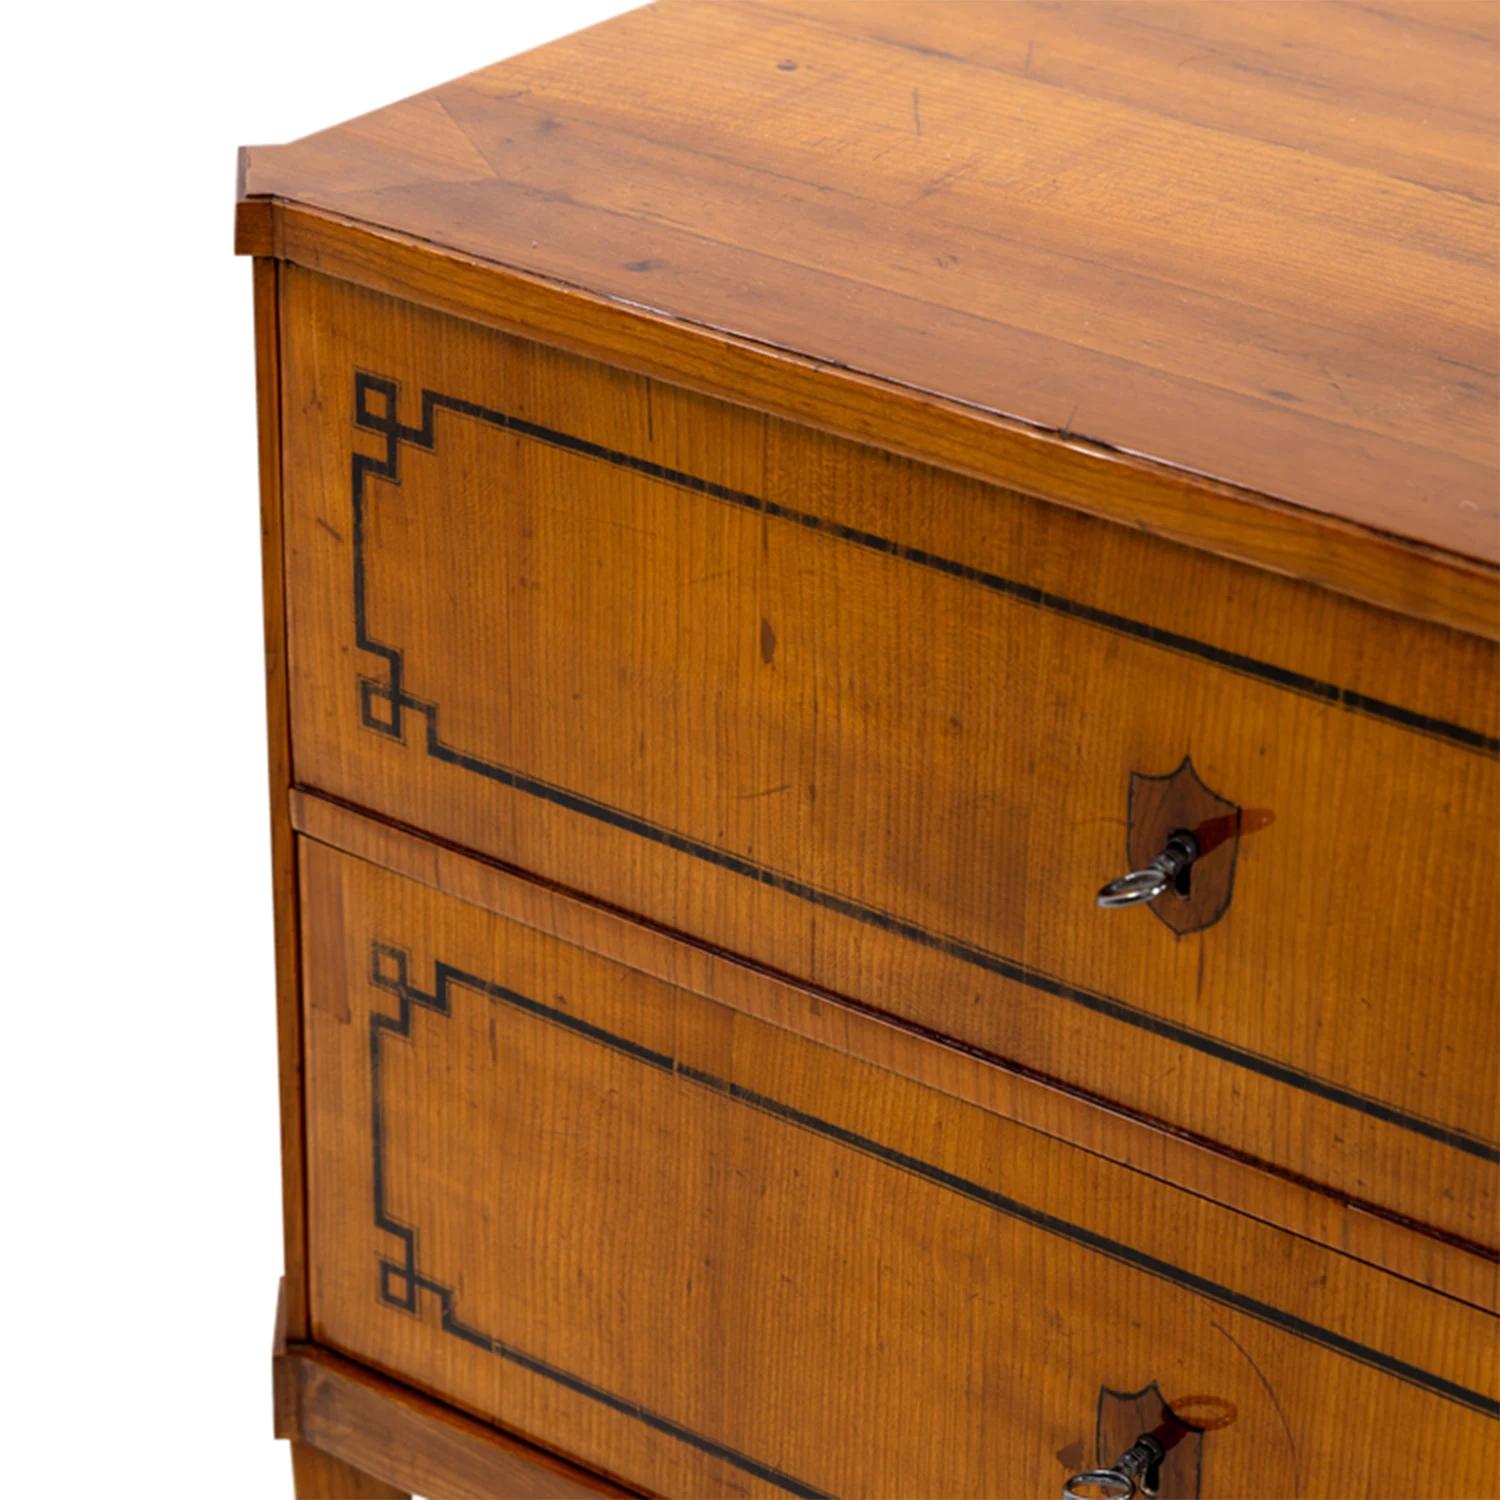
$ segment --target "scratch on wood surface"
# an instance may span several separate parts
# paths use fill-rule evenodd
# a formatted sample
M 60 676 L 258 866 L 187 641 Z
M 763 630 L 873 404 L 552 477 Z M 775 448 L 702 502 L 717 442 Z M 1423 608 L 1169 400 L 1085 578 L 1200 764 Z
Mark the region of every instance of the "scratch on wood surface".
M 791 783 L 783 783 L 776 786 L 768 787 L 757 791 L 735 794 L 735 800 L 752 800 L 786 791 L 791 787 Z
M 920 191 L 917 196 L 919 200 L 951 184 L 974 170 L 978 164 L 976 159 L 967 159 L 943 171 L 929 184 Z
M 913 87 L 912 94 L 912 110 L 916 134 L 922 137 L 923 131 L 919 101 L 919 91 Z

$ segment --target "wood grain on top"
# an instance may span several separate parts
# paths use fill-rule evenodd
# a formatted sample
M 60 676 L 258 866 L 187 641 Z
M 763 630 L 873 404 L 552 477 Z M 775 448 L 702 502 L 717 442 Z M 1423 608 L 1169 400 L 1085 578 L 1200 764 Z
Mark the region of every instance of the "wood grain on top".
M 1490 567 L 1500 561 L 1497 371 L 1500 348 L 1500 7 L 1487 4 L 1087 4 L 676 0 L 644 9 L 247 162 L 245 196 L 276 198 L 884 381 L 911 396 L 943 399 L 1111 453 L 1132 455 L 1324 517 Z

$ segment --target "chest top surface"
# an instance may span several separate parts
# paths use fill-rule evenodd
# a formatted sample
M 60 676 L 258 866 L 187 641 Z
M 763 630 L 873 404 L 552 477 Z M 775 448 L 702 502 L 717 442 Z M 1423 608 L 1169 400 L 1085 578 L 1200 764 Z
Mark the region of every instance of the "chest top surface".
M 292 144 L 249 153 L 242 190 L 585 293 L 688 328 L 871 378 L 896 401 L 944 402 L 1068 446 L 1150 464 L 1487 575 L 1500 558 L 1497 374 L 1500 367 L 1500 8 L 1489 4 L 1024 3 L 864 0 L 668 0 Z

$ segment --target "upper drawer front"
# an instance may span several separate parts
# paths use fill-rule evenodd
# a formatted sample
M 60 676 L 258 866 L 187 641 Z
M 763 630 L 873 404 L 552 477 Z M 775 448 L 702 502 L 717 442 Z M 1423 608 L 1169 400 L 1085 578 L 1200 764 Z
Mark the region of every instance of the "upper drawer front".
M 290 269 L 285 279 L 285 409 L 295 776 L 301 781 L 1350 1193 L 1475 1240 L 1495 1239 L 1496 1132 L 1496 652 L 1487 646 L 1073 514 Z M 1208 839 L 1239 826 L 1196 866 L 1199 930 L 1181 934 L 1148 911 L 1099 912 L 1093 892 L 1126 864 L 1133 777 L 1165 777 L 1189 758 L 1205 789 L 1185 805 Z M 1145 818 L 1161 783 L 1136 780 L 1135 815 Z
M 1098 1425 L 1113 1459 L 1141 1430 L 1115 1393 L 1159 1391 L 1187 1413 L 1222 1424 L 1185 1448 L 1164 1497 L 1487 1494 L 1499 1456 L 1495 1318 L 1069 1146 L 321 846 L 303 842 L 299 868 L 304 907 L 311 1299 L 317 1338 L 660 1495 L 1046 1496 L 1095 1459 Z

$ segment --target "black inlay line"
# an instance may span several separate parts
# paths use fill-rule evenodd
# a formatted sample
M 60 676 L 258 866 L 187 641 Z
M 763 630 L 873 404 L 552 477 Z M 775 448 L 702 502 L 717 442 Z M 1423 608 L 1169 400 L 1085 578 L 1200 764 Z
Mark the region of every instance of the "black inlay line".
M 371 1015 L 372 1090 L 375 1130 L 375 1217 L 377 1226 L 398 1236 L 407 1254 L 404 1267 L 382 1262 L 382 1296 L 391 1271 L 412 1287 L 409 1300 L 387 1295 L 385 1299 L 414 1312 L 417 1285 L 444 1297 L 444 1328 L 502 1354 L 498 1341 L 449 1325 L 452 1291 L 416 1273 L 416 1232 L 392 1219 L 384 1207 L 378 1062 L 381 1036 L 387 1032 L 409 1038 L 412 1005 L 422 1005 L 445 1017 L 451 1017 L 450 992 L 464 988 L 604 1046 L 628 1058 L 821 1137 L 1043 1231 L 1200 1296 L 1493 1419 L 1500 1418 L 1500 1400 L 1101 1233 L 1048 1212 L 770 1096 L 722 1078 L 549 1005 L 440 961 L 434 964 L 434 991 L 428 995 L 409 982 L 407 950 L 379 940 L 371 944 L 371 982 L 400 998 L 399 1018 Z M 721 1450 L 696 1434 L 682 1439 L 743 1468 L 755 1461 Z M 517 1361 L 554 1380 L 563 1372 L 524 1357 Z M 681 1438 L 685 1430 L 657 1417 L 648 1423 Z M 596 1399 L 606 1399 L 574 1376 L 563 1381 Z M 616 1409 L 635 1416 L 640 1409 L 617 1398 L 606 1398 Z M 770 1470 L 783 1489 L 798 1483 Z M 804 1485 L 794 1493 L 818 1494 Z M 748 1470 L 768 1478 L 764 1468 Z
M 434 413 L 439 407 L 608 459 L 612 450 L 465 402 L 423 391 L 421 428 L 404 427 L 396 418 L 397 383 L 361 372 L 356 374 L 356 419 L 360 426 L 383 433 L 387 449 L 381 457 L 353 454 L 353 573 L 356 644 L 385 662 L 387 681 L 364 677 L 359 682 L 361 718 L 366 727 L 404 742 L 406 715 L 413 712 L 425 720 L 424 750 L 432 758 L 657 844 L 1048 995 L 1489 1162 L 1500 1163 L 1500 1145 L 1331 1082 L 1264 1055 L 1160 1017 L 1117 998 L 1079 986 L 956 938 L 931 931 L 905 918 L 827 890 L 603 802 L 461 750 L 442 740 L 438 705 L 416 697 L 405 688 L 403 651 L 373 637 L 368 626 L 364 552 L 366 475 L 399 484 L 399 445 L 404 441 L 430 451 L 434 445 Z M 627 455 L 612 455 L 626 465 L 713 495 L 723 488 Z M 776 514 L 785 510 L 747 497 L 743 501 Z M 371 397 L 382 398 L 385 411 L 371 411 Z M 886 543 L 883 550 L 905 553 L 896 543 Z M 808 517 L 805 524 L 838 531 Z
M 402 1247 L 399 1261 L 379 1260 L 378 1298 L 386 1304 L 418 1315 L 421 1291 L 438 1298 L 441 1331 L 756 1477 L 788 1493 L 810 1500 L 832 1500 L 826 1493 L 765 1462 L 713 1440 L 645 1406 L 629 1400 L 499 1338 L 489 1336 L 458 1318 L 455 1289 L 418 1270 L 418 1230 L 395 1218 L 387 1204 L 385 1139 L 383 1123 L 382 1042 L 387 1035 L 410 1040 L 413 1008 L 419 1005 L 450 1017 L 449 989 L 455 984 L 491 993 L 489 985 L 440 964 L 433 994 L 426 994 L 408 982 L 406 951 L 378 940 L 371 945 L 371 983 L 399 998 L 398 1015 L 372 1013 L 370 1029 L 371 1122 L 374 1222 L 378 1230 L 396 1237 Z M 672 1059 L 571 1016 L 572 1030 L 650 1066 L 672 1071 Z M 545 1021 L 555 1018 L 553 1010 L 514 991 L 493 987 L 493 994 Z
M 1500 758 L 1500 739 L 1469 727 L 1396 704 L 1288 668 L 1085 603 L 870 532 L 839 523 L 509 414 L 426 389 L 421 392 L 421 426 L 407 427 L 398 421 L 396 381 L 356 372 L 356 425 L 386 436 L 389 451 L 385 462 L 368 461 L 372 471 L 397 483 L 395 449 L 402 440 L 429 451 L 434 447 L 435 413 L 439 408 L 717 500 L 773 517 L 960 579 L 1025 603 L 1212 664 L 1335 705 Z M 371 413 L 366 400 L 374 392 L 388 400 L 385 413 Z

